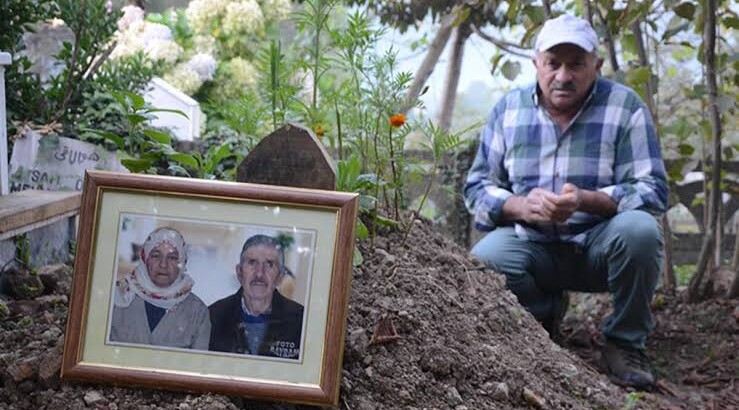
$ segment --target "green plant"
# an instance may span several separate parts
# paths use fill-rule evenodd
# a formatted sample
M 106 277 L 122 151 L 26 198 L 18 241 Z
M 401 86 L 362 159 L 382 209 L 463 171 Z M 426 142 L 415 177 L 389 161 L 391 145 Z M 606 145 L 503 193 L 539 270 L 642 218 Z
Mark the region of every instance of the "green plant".
M 25 268 L 30 269 L 31 263 L 31 251 L 30 240 L 27 234 L 23 234 L 15 236 L 15 259 Z
M 690 282 L 691 279 L 695 273 L 695 268 L 696 268 L 695 264 L 685 264 L 681 265 L 675 265 L 674 269 L 677 280 L 677 286 L 687 286 Z
M 439 170 L 439 166 L 444 156 L 445 155 L 461 147 L 467 141 L 462 139 L 462 135 L 473 129 L 479 128 L 480 124 L 476 123 L 455 133 L 446 132 L 429 120 L 421 126 L 424 139 L 420 144 L 432 153 L 432 162 L 426 167 L 417 170 L 430 175 L 417 209 L 412 213 L 412 217 L 406 228 L 403 241 L 404 244 L 412 228 L 415 220 L 423 208 L 424 203 L 427 199 Z
M 640 400 L 645 396 L 645 392 L 629 392 L 626 396 L 624 402 L 623 410 L 630 410 L 634 409 Z

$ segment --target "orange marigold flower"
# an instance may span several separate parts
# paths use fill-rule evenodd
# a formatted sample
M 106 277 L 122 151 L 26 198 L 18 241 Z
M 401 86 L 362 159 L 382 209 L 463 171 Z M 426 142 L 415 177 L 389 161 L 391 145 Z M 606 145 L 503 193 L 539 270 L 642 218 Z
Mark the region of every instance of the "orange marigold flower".
M 314 133 L 319 137 L 323 137 L 325 134 L 325 130 L 321 124 L 316 124 L 313 128 Z
M 406 120 L 406 116 L 403 114 L 398 114 L 391 116 L 389 120 L 390 125 L 394 127 L 400 127 L 404 125 Z

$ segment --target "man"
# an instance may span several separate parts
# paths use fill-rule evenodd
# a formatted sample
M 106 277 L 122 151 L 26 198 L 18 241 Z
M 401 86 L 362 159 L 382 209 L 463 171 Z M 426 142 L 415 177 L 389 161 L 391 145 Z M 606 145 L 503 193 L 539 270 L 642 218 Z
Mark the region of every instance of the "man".
M 255 235 L 246 240 L 242 248 L 239 262 L 234 269 L 241 288 L 234 294 L 216 302 L 209 307 L 212 326 L 209 350 L 294 359 L 298 359 L 300 354 L 302 326 L 304 307 L 282 295 L 275 289 L 287 272 L 284 266 L 284 249 L 275 238 L 264 235 Z
M 497 105 L 482 132 L 480 147 L 469 173 L 464 190 L 466 205 L 474 215 L 477 228 L 491 232 L 473 247 L 471 253 L 505 276 L 507 285 L 520 301 L 553 336 L 566 309 L 563 290 L 598 292 L 610 291 L 613 302 L 613 312 L 601 326 L 606 342 L 602 354 L 613 382 L 644 389 L 650 388 L 655 382 L 644 353 L 646 335 L 653 327 L 650 304 L 662 263 L 662 240 L 660 228 L 653 215 L 666 211 L 667 191 L 665 171 L 650 114 L 632 89 L 598 77 L 603 60 L 596 55 L 597 35 L 586 21 L 568 14 L 545 22 L 535 43 L 536 84 L 509 92 Z
M 193 279 L 186 273 L 187 249 L 183 236 L 173 228 L 163 227 L 150 232 L 140 252 L 140 259 L 135 270 L 118 280 L 115 287 L 114 304 L 110 332 L 110 340 L 114 341 L 203 350 L 208 349 L 211 326 L 207 307 L 198 297 L 191 292 L 194 284 Z

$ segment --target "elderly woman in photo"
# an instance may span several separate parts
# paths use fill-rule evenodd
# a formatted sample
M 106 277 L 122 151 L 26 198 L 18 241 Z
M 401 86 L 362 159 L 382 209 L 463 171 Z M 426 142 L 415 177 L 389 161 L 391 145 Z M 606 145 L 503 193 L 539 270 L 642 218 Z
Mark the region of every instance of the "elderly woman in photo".
M 208 308 L 198 297 L 191 292 L 194 283 L 192 278 L 185 273 L 187 260 L 186 245 L 183 236 L 175 229 L 163 227 L 152 231 L 144 243 L 136 269 L 117 281 L 115 289 L 114 306 L 110 330 L 110 341 L 137 343 L 161 346 L 207 350 L 211 327 Z

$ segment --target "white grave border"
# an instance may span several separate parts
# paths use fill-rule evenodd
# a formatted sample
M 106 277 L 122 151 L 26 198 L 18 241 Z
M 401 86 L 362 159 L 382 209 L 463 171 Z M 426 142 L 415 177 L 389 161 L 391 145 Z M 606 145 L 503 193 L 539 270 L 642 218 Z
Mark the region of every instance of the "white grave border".
M 9 194 L 8 154 L 7 133 L 7 129 L 6 125 L 7 121 L 5 93 L 5 80 L 4 76 L 5 72 L 5 66 L 11 64 L 11 55 L 6 52 L 0 52 L 0 195 L 5 195 Z
M 165 127 L 170 129 L 177 140 L 184 141 L 192 141 L 199 138 L 202 118 L 199 103 L 195 100 L 175 87 L 158 77 L 154 77 L 148 85 L 148 89 L 144 96 L 145 100 L 156 108 L 169 109 L 176 109 L 183 112 L 188 116 L 186 118 L 174 113 L 164 112 L 155 112 L 157 119 L 151 120 L 150 125 L 158 127 Z

